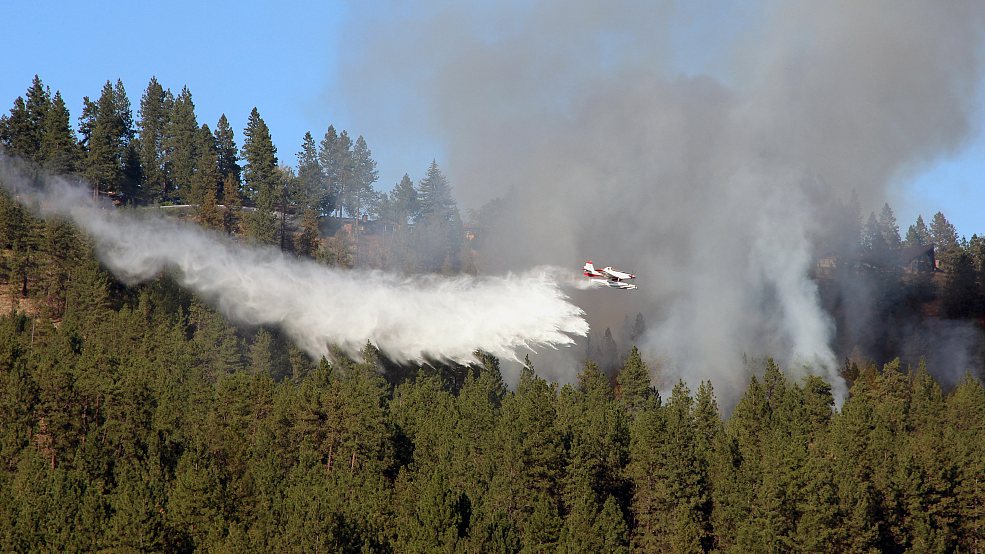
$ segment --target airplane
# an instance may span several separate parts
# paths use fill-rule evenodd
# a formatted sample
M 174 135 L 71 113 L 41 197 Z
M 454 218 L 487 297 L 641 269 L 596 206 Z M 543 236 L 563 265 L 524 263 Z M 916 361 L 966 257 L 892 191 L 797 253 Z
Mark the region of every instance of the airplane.
M 634 290 L 638 288 L 637 285 L 626 282 L 627 280 L 636 278 L 636 276 L 626 272 L 620 271 L 608 266 L 600 270 L 596 269 L 590 260 L 585 263 L 583 270 L 583 274 L 591 279 L 592 284 L 625 290 Z

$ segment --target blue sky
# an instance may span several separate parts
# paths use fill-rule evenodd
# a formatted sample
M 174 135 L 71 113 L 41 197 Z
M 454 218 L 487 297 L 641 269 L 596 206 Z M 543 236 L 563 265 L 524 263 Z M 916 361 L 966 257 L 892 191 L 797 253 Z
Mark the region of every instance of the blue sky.
M 361 134 L 359 119 L 328 91 L 338 90 L 338 62 L 360 45 L 341 42 L 350 11 L 366 5 L 341 2 L 288 3 L 215 1 L 125 2 L 114 0 L 98 2 L 9 2 L 4 6 L 5 20 L 11 22 L 0 37 L 0 109 L 7 111 L 16 97 L 25 93 L 35 72 L 54 90 L 60 90 L 68 105 L 75 127 L 84 96 L 97 97 L 105 80 L 123 79 L 136 117 L 141 95 L 152 75 L 175 93 L 187 84 L 192 93 L 199 122 L 214 126 L 222 112 L 230 119 L 239 145 L 249 112 L 255 105 L 271 130 L 281 163 L 293 165 L 304 133 L 310 130 L 318 141 L 330 123 L 354 136 Z M 979 114 L 974 137 L 964 148 L 920 171 L 918 175 L 895 184 L 902 196 L 893 202 L 902 234 L 921 212 L 926 220 L 941 210 L 963 235 L 985 234 L 985 188 L 980 181 L 985 172 L 985 116 Z M 406 171 L 416 180 L 422 176 L 432 158 L 443 164 L 441 142 L 397 129 L 386 136 L 365 136 L 380 169 L 379 189 L 389 189 Z M 722 16 L 691 8 L 692 27 L 681 29 L 673 44 L 678 51 L 678 71 L 694 74 L 711 71 L 715 53 L 705 49 L 707 35 L 699 28 L 703 18 Z M 727 17 L 742 17 L 735 9 Z

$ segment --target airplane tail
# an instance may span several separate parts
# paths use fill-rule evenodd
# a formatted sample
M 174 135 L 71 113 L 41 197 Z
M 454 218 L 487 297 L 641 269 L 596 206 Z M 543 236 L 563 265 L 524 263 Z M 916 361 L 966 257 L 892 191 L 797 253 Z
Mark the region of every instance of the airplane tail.
M 592 261 L 588 260 L 585 264 L 583 268 L 585 276 L 590 276 L 588 277 L 596 276 L 596 271 L 592 262 Z

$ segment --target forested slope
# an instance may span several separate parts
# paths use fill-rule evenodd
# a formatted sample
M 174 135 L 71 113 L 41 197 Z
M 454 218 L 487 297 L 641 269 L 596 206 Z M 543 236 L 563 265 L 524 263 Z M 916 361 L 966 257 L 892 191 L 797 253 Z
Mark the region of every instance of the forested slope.
M 792 383 L 768 360 L 748 386 L 730 418 L 723 420 L 708 382 L 692 392 L 680 383 L 666 399 L 649 386 L 650 374 L 634 349 L 613 383 L 589 361 L 574 386 L 549 384 L 528 367 L 513 391 L 504 387 L 495 358 L 469 368 L 443 367 L 398 372 L 367 346 L 365 364 L 340 360 L 314 364 L 270 331 L 239 331 L 165 279 L 135 289 L 118 291 L 90 258 L 65 296 L 69 310 L 56 328 L 49 320 L 6 314 L 0 321 L 0 549 L 15 551 L 59 550 L 382 551 L 619 551 L 631 546 L 650 551 L 972 551 L 985 541 L 985 389 L 970 376 L 945 395 L 924 368 L 864 367 L 840 411 L 833 411 L 829 386 L 816 378 Z
M 0 194 L 0 281 L 5 286 L 0 319 L 0 551 L 188 551 L 593 552 L 644 551 L 971 552 L 985 548 L 985 391 L 975 375 L 944 391 L 932 377 L 935 367 L 847 363 L 851 395 L 835 410 L 829 385 L 815 377 L 791 382 L 771 360 L 736 365 L 734 372 L 753 375 L 731 414 L 721 414 L 710 382 L 692 391 L 680 382 L 662 397 L 651 385 L 662 377 L 633 350 L 609 376 L 587 360 L 582 367 L 525 369 L 515 388 L 505 387 L 496 360 L 479 352 L 475 366 L 397 366 L 368 345 L 360 363 L 344 356 L 314 362 L 273 329 L 237 328 L 164 275 L 147 284 L 126 288 L 104 272 L 84 237 L 64 221 L 37 219 L 8 196 Z M 76 137 L 61 99 L 37 80 L 0 123 L 1 149 L 55 173 L 84 176 L 99 193 L 125 204 L 197 202 L 199 223 L 327 263 L 452 272 L 463 269 L 461 219 L 436 162 L 416 187 L 407 177 L 387 196 L 372 191 L 374 173 L 367 146 L 329 128 L 319 150 L 310 136 L 304 138 L 297 175 L 279 166 L 263 120 L 254 111 L 240 157 L 223 117 L 214 132 L 197 125 L 188 89 L 175 96 L 152 80 L 142 99 L 138 133 L 121 83 L 106 85 L 98 102 L 87 101 Z M 972 321 L 982 313 L 983 240 L 961 241 L 941 215 L 928 230 L 920 218 L 905 242 L 937 245 L 947 273 L 940 292 L 908 279 L 885 307 L 905 305 L 913 314 L 938 301 L 945 316 Z M 368 205 L 382 220 L 415 224 L 375 261 L 336 237 L 320 237 L 318 220 L 362 213 Z M 859 228 L 866 264 L 898 233 L 891 211 Z M 274 218 L 277 207 L 302 215 L 302 230 L 289 237 Z M 900 279 L 897 270 L 870 264 L 864 279 Z M 577 384 L 558 386 L 537 374 L 579 374 Z M 872 343 L 885 348 L 896 343 L 877 336 Z M 256 208 L 248 215 L 236 209 L 243 201 Z

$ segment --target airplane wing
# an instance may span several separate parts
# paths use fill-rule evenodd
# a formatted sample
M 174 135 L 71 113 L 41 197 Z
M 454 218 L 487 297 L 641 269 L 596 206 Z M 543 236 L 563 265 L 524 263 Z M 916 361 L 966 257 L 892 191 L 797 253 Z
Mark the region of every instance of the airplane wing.
M 623 280 L 634 279 L 635 275 L 625 272 L 617 270 L 611 267 L 607 267 L 601 270 L 601 271 L 605 276 L 611 280 L 621 281 Z

